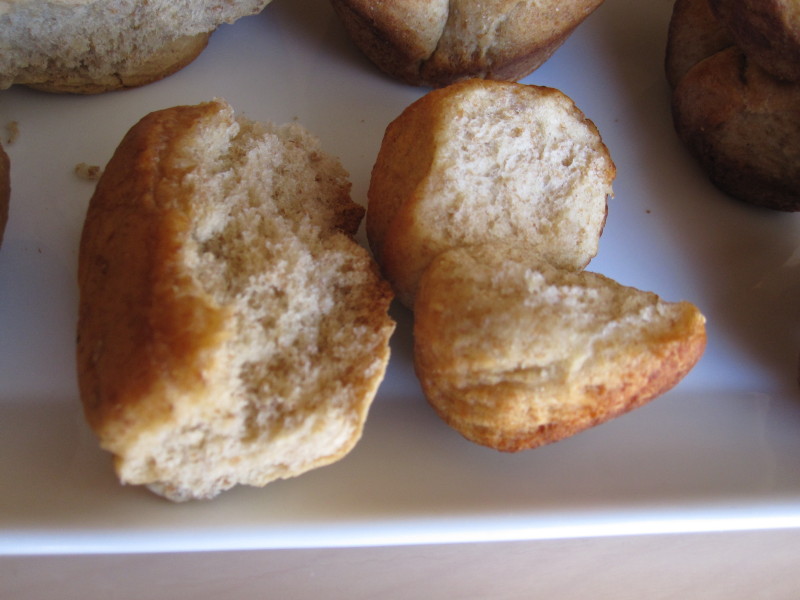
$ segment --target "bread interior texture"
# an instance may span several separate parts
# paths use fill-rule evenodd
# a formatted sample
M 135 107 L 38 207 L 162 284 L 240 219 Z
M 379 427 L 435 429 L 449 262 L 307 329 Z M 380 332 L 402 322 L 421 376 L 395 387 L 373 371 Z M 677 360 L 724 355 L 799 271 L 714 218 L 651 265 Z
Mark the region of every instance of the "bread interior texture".
M 424 222 L 436 214 L 449 217 L 443 222 L 448 235 L 471 240 L 494 239 L 498 240 L 523 239 L 533 242 L 555 262 L 572 267 L 585 265 L 596 253 L 598 238 L 606 217 L 606 198 L 611 192 L 610 178 L 605 175 L 609 160 L 597 150 L 601 144 L 596 129 L 583 118 L 576 118 L 577 109 L 559 95 L 543 94 L 535 99 L 516 93 L 497 94 L 491 90 L 473 89 L 465 102 L 456 103 L 445 117 L 432 175 L 424 184 L 430 191 L 430 215 L 423 211 L 419 219 Z
M 704 316 L 689 302 L 666 302 L 654 294 L 625 286 L 589 271 L 566 271 L 531 259 L 519 246 L 486 252 L 488 247 L 455 249 L 438 257 L 423 279 L 416 312 L 416 366 L 429 400 L 448 423 L 476 442 L 507 451 L 516 451 L 556 441 L 637 407 L 675 385 L 694 366 L 705 346 Z
M 278 478 L 289 477 L 341 458 L 359 439 L 369 405 L 388 361 L 388 337 L 393 325 L 374 316 L 387 308 L 390 298 L 373 270 L 368 254 L 338 227 L 344 213 L 352 212 L 347 174 L 337 161 L 320 151 L 317 141 L 298 125 L 274 126 L 237 118 L 227 108 L 211 119 L 200 120 L 163 167 L 173 174 L 160 184 L 169 187 L 175 228 L 175 280 L 185 283 L 172 294 L 192 297 L 191 309 L 219 314 L 219 324 L 211 331 L 192 331 L 201 320 L 184 314 L 187 342 L 211 338 L 202 358 L 202 385 L 184 385 L 170 373 L 151 396 L 139 399 L 132 410 L 145 423 L 127 438 L 127 447 L 116 449 L 118 473 L 124 482 L 148 484 L 152 490 L 173 500 L 211 497 L 237 483 L 261 485 Z M 171 404 L 168 416 L 148 420 L 149 406 Z

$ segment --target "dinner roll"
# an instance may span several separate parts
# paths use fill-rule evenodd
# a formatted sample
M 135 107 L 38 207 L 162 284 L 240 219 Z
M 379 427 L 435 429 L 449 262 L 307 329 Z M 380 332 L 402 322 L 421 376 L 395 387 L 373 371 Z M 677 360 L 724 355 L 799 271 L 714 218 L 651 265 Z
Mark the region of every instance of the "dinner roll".
M 511 0 L 416 0 L 377 2 L 369 0 L 332 0 L 332 5 L 352 41 L 380 69 L 391 76 L 413 85 L 440 87 L 463 79 L 478 78 L 515 81 L 531 73 L 547 60 L 591 13 L 602 4 L 602 0 L 541 0 L 536 2 Z
M 695 306 L 687 302 L 666 302 L 654 294 L 627 287 L 593 272 L 563 270 L 539 260 L 536 249 L 495 244 L 451 249 L 435 258 L 422 277 L 415 307 L 414 340 L 414 365 L 428 401 L 447 424 L 472 441 L 501 451 L 514 452 L 556 442 L 640 406 L 675 386 L 699 360 L 705 346 L 705 319 Z
M 203 104 L 170 108 L 147 115 L 127 133 L 105 169 L 89 205 L 80 245 L 79 266 L 78 376 L 85 415 L 103 447 L 114 455 L 116 470 L 122 483 L 141 484 L 174 501 L 211 497 L 237 484 L 259 486 L 340 460 L 356 444 L 389 358 L 388 342 L 395 324 L 386 314 L 393 295 L 367 251 L 352 239 L 364 210 L 349 199 L 350 182 L 339 161 L 322 151 L 318 141 L 296 123 L 280 127 L 235 116 L 227 102 L 217 100 Z
M 429 92 L 409 107 L 387 127 L 373 170 L 369 187 L 366 229 L 370 246 L 401 301 L 412 309 L 419 278 L 433 257 L 453 246 L 499 240 L 530 245 L 556 265 L 573 268 L 584 267 L 597 252 L 616 169 L 595 125 L 560 91 L 547 87 L 474 79 Z
M 221 3 L 208 0 L 5 0 L 0 3 L 0 90 L 18 83 L 45 91 L 89 94 L 144 85 L 170 75 L 187 65 L 203 51 L 211 34 L 221 23 L 230 23 L 243 16 L 260 12 L 270 0 L 231 0 Z
M 667 77 L 673 87 L 671 101 L 674 126 L 680 138 L 716 186 L 733 197 L 766 208 L 784 211 L 800 211 L 800 83 L 779 79 L 767 71 L 730 37 L 728 44 L 719 32 L 724 23 L 716 18 L 707 0 L 677 0 L 670 27 L 666 55 Z M 706 43 L 713 38 L 719 43 Z

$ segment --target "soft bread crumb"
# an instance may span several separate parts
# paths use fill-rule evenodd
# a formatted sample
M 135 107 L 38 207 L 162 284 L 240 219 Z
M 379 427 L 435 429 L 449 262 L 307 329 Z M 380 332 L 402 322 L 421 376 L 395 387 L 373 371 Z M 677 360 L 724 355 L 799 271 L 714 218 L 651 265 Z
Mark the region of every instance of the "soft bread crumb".
M 568 268 L 582 268 L 595 256 L 604 224 L 616 169 L 595 125 L 560 91 L 544 87 L 503 82 L 472 80 L 433 91 L 414 103 L 388 126 L 373 170 L 368 194 L 367 231 L 370 246 L 401 301 L 412 309 L 419 277 L 436 254 L 459 245 L 499 241 L 524 243 L 553 263 Z
M 517 451 L 552 443 L 640 406 L 677 384 L 695 364 L 705 348 L 705 318 L 690 302 L 667 303 L 654 294 L 624 286 L 592 272 L 563 270 L 540 261 L 526 247 L 495 244 L 453 249 L 438 256 L 423 276 L 415 311 L 415 366 L 427 398 L 444 420 L 472 441 L 504 451 Z
M 92 165 L 82 162 L 76 165 L 74 169 L 75 174 L 80 178 L 86 180 L 95 181 L 99 179 L 102 173 L 102 168 L 97 165 Z
M 19 136 L 20 132 L 19 125 L 18 121 L 12 120 L 14 121 L 9 121 L 6 125 L 6 143 L 10 145 L 16 142 Z

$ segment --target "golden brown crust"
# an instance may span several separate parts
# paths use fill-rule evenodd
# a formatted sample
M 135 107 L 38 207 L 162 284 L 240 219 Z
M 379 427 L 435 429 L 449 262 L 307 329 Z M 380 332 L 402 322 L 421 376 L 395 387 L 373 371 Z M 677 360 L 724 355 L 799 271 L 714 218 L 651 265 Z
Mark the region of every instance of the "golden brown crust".
M 211 104 L 149 114 L 128 132 L 106 168 L 89 205 L 80 246 L 78 282 L 81 294 L 79 312 L 77 358 L 80 388 L 86 417 L 107 450 L 123 449 L 134 435 L 171 416 L 170 389 L 188 392 L 204 386 L 204 374 L 215 359 L 213 350 L 227 334 L 222 327 L 225 318 L 220 308 L 191 282 L 179 260 L 180 242 L 189 225 L 184 213 L 192 197 L 178 192 L 183 171 L 178 150 L 186 133 L 200 120 L 218 110 Z
M 733 196 L 754 204 L 777 210 L 800 211 L 800 88 L 800 84 L 777 80 L 748 59 L 737 47 L 731 47 L 714 55 L 692 68 L 680 81 L 673 92 L 672 109 L 677 133 L 719 188 Z
M 791 81 L 800 81 L 800 4 L 795 0 L 710 0 L 710 4 L 721 23 L 729 30 L 736 43 L 748 57 L 775 77 Z
M 4 149 L 0 143 L 0 245 L 2 245 L 3 237 L 8 218 L 9 205 L 10 199 L 10 160 Z
M 558 441 L 639 407 L 676 385 L 698 361 L 705 347 L 704 317 L 689 303 L 667 304 L 651 294 L 625 287 L 594 273 L 565 273 L 531 261 L 522 247 L 485 247 L 455 249 L 439 256 L 424 274 L 415 309 L 415 367 L 428 400 L 443 420 L 473 442 L 503 451 L 514 452 Z M 577 288 L 586 288 L 586 295 L 569 295 Z M 592 301 L 592 293 L 606 297 L 602 303 Z M 536 277 L 544 277 L 548 285 L 537 287 Z M 593 324 L 584 319 L 589 309 Z M 569 301 L 580 307 L 571 310 Z
M 121 66 L 115 73 L 101 77 L 85 72 L 74 70 L 67 72 L 47 72 L 47 79 L 36 77 L 35 81 L 20 81 L 23 85 L 41 91 L 51 93 L 67 93 L 88 95 L 138 87 L 154 82 L 169 76 L 184 68 L 198 57 L 206 47 L 211 35 L 211 32 L 179 37 L 156 51 L 145 62 L 138 64 Z
M 333 6 L 354 43 L 368 58 L 387 74 L 413 85 L 441 87 L 463 79 L 476 78 L 515 81 L 527 75 L 544 63 L 578 26 L 601 4 L 603 0 L 550 0 L 534 3 L 521 3 L 514 0 L 450 0 L 402 2 L 392 1 L 378 3 L 367 0 L 332 0 Z

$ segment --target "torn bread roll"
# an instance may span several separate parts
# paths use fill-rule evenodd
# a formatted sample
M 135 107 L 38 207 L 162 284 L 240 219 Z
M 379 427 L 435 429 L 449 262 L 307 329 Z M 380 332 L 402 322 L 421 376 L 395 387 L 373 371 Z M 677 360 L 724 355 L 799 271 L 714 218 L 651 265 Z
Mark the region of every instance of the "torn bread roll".
M 92 94 L 144 85 L 171 75 L 191 62 L 204 50 L 211 34 L 218 26 L 261 11 L 271 0 L 234 0 L 221 3 L 202 0 L 5 0 L 0 3 L 0 90 L 18 84 L 54 93 Z
M 418 282 L 427 265 L 442 251 L 457 246 L 499 240 L 532 246 L 554 264 L 570 268 L 583 268 L 596 255 L 607 212 L 607 201 L 617 171 L 596 127 L 562 91 L 538 86 L 474 79 L 434 90 L 412 104 L 387 127 L 372 173 L 368 191 L 367 232 L 370 246 L 402 303 L 412 309 Z
M 175 107 L 147 115 L 127 133 L 105 169 L 89 205 L 80 245 L 79 268 L 78 376 L 85 415 L 103 447 L 114 455 L 116 470 L 122 483 L 141 484 L 174 501 L 211 497 L 237 484 L 260 486 L 338 461 L 354 447 L 362 432 L 367 413 L 386 368 L 394 322 L 386 315 L 392 296 L 369 253 L 352 239 L 364 210 L 350 200 L 347 172 L 297 123 L 279 127 L 235 116 L 227 102 L 217 100 L 199 105 Z
M 562 270 L 539 260 L 537 250 L 518 245 L 493 244 L 452 249 L 438 256 L 423 275 L 415 307 L 414 358 L 416 371 L 428 401 L 447 424 L 475 443 L 503 451 L 514 452 L 556 442 L 643 405 L 676 385 L 694 366 L 705 349 L 705 319 L 694 304 L 666 302 L 654 294 L 627 287 L 594 272 Z
M 588 16 L 602 4 L 602 0 L 543 0 L 535 2 L 520 2 L 516 0 L 423 0 L 376 2 L 369 0 L 332 0 L 332 5 L 354 45 L 381 70 L 391 76 L 410 84 L 431 87 L 441 87 L 463 79 L 474 78 L 515 81 L 528 75 L 544 63 Z

